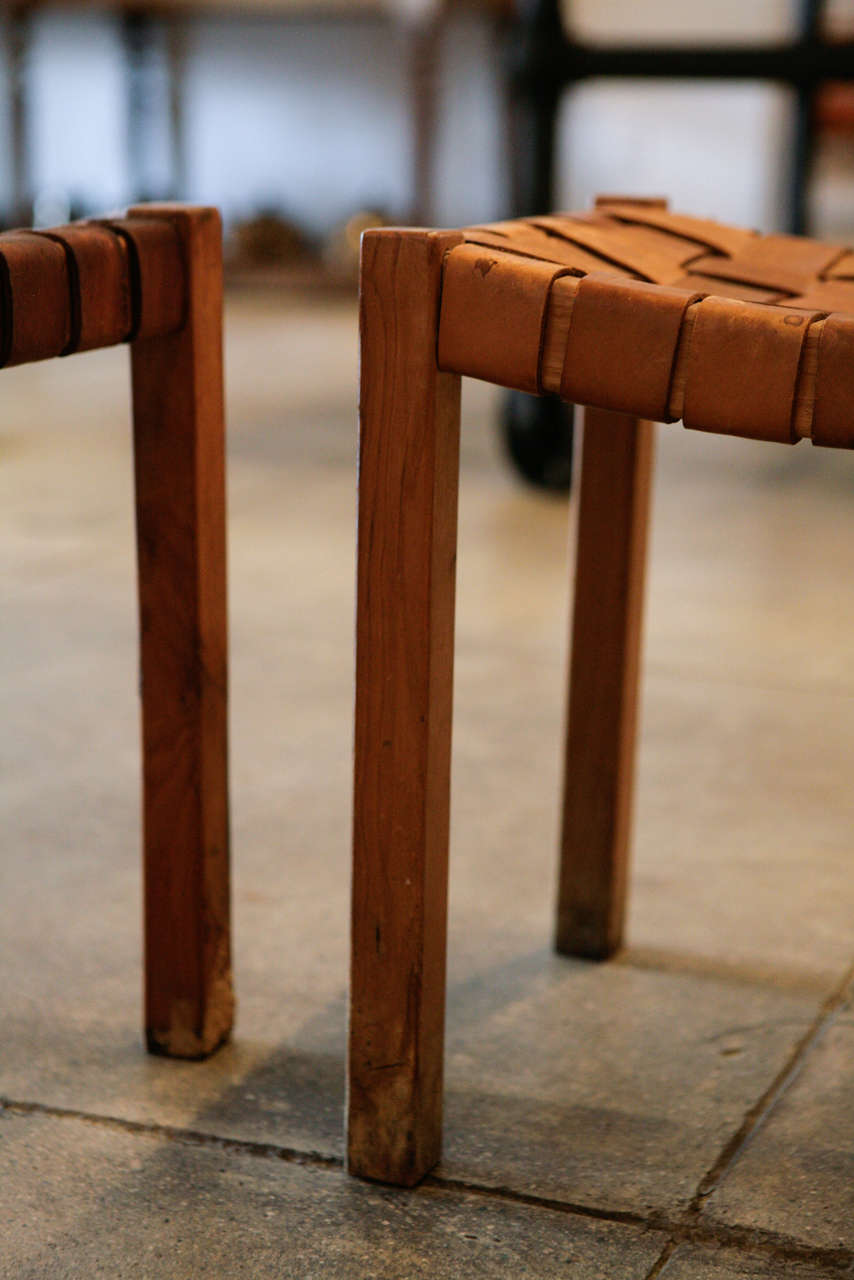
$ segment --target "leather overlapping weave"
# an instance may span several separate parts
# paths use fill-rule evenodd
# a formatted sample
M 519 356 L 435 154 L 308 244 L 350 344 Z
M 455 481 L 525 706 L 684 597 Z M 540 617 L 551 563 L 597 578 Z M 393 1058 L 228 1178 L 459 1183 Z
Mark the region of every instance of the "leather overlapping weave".
M 21 230 L 0 234 L 0 367 L 72 354 L 175 331 L 183 324 L 186 299 L 185 270 L 177 228 L 166 219 L 134 211 L 127 217 L 81 222 L 44 231 Z
M 806 435 L 818 444 L 854 448 L 854 249 L 798 237 L 757 233 L 667 211 L 660 202 L 601 201 L 592 213 L 548 216 L 464 229 L 462 243 L 445 258 L 438 350 L 440 367 L 535 392 L 558 391 L 565 399 L 663 421 L 682 419 L 687 427 L 791 443 Z

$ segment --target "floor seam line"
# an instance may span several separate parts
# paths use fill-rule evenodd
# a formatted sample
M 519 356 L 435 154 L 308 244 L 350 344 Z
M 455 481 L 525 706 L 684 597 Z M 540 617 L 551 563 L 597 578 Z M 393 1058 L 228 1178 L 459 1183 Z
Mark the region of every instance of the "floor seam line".
M 677 1239 L 671 1238 L 665 1245 L 663 1249 L 644 1278 L 644 1280 L 656 1280 L 662 1273 L 678 1247 Z
M 184 1127 L 151 1122 L 140 1121 L 36 1102 L 17 1100 L 0 1095 L 0 1115 L 5 1111 L 23 1115 L 31 1114 L 63 1119 L 71 1119 L 99 1127 L 119 1129 L 124 1132 L 163 1138 L 188 1145 L 238 1151 L 248 1155 L 278 1159 L 288 1163 L 319 1167 L 344 1168 L 343 1157 L 316 1151 L 308 1151 L 265 1141 L 230 1137 Z
M 610 1210 L 518 1191 L 511 1188 L 479 1183 L 463 1179 L 446 1177 L 440 1174 L 428 1174 L 421 1185 L 438 1189 L 454 1190 L 579 1217 L 671 1235 L 656 1263 L 666 1261 L 662 1254 L 682 1243 L 716 1244 L 780 1260 L 823 1263 L 836 1269 L 849 1268 L 854 1260 L 854 1251 L 844 1248 L 833 1249 L 809 1244 L 796 1238 L 755 1228 L 733 1227 L 709 1217 L 702 1220 L 688 1216 L 686 1211 L 673 1218 L 663 1211 L 655 1211 L 646 1216 L 634 1211 Z M 652 1270 L 644 1280 L 651 1280 L 661 1272 Z
M 756 1134 L 797 1079 L 811 1054 L 823 1038 L 846 1003 L 854 983 L 854 965 L 851 965 L 833 991 L 826 997 L 813 1021 L 799 1041 L 783 1066 L 757 1100 L 746 1112 L 739 1127 L 722 1149 L 714 1163 L 699 1182 L 688 1211 L 698 1213 L 732 1168 L 752 1138 Z
M 703 1235 L 707 1230 L 715 1234 L 708 1218 L 703 1221 L 707 1204 L 754 1137 L 760 1130 L 800 1075 L 808 1059 L 844 1008 L 854 988 L 854 963 L 821 1004 L 815 1017 L 767 1088 L 745 1113 L 737 1130 L 724 1145 L 715 1161 L 700 1181 L 690 1203 L 682 1214 L 661 1254 L 644 1280 L 652 1280 L 661 1275 L 679 1241 L 679 1234 L 685 1232 L 692 1239 L 696 1231 Z M 854 1251 L 846 1249 L 818 1250 L 823 1260 L 847 1268 L 854 1260 Z M 730 1236 L 732 1243 L 744 1248 L 739 1242 L 770 1233 L 758 1233 L 756 1228 L 733 1228 L 719 1224 Z M 812 1256 L 798 1252 L 802 1261 L 818 1260 L 818 1254 Z
M 646 1215 L 630 1210 L 608 1209 L 439 1174 L 428 1174 L 420 1186 L 426 1189 L 454 1191 L 571 1216 L 666 1234 L 670 1237 L 645 1280 L 655 1280 L 677 1246 L 683 1243 L 712 1243 L 779 1259 L 821 1263 L 841 1271 L 854 1263 L 854 1250 L 814 1247 L 795 1238 L 746 1227 L 733 1227 L 687 1209 L 675 1219 L 662 1210 Z M 345 1165 L 343 1157 L 251 1139 L 235 1138 L 183 1127 L 116 1117 L 38 1102 L 15 1099 L 0 1095 L 0 1112 L 74 1120 L 91 1125 L 160 1138 L 195 1147 L 229 1151 L 301 1166 L 343 1170 Z M 417 1194 L 418 1189 L 384 1188 L 404 1194 Z
M 419 1186 L 441 1190 L 456 1191 L 559 1213 L 639 1228 L 660 1230 L 660 1219 L 655 1215 L 648 1217 L 631 1210 L 607 1209 L 572 1201 L 518 1191 L 513 1188 L 446 1176 L 440 1174 L 428 1173 Z

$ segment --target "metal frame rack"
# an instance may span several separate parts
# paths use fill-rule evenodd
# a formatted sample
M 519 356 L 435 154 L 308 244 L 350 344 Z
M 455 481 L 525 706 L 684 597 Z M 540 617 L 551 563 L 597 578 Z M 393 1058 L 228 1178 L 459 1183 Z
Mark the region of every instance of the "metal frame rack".
M 516 18 L 507 52 L 507 73 L 514 125 L 512 192 L 513 216 L 523 216 L 555 208 L 555 129 L 561 97 L 575 85 L 592 78 L 725 81 L 748 80 L 779 84 L 794 90 L 795 103 L 788 177 L 788 228 L 801 235 L 809 226 L 808 196 L 817 130 L 816 102 L 821 89 L 830 82 L 854 82 L 854 39 L 829 39 L 826 34 L 826 0 L 800 0 L 796 35 L 789 40 L 756 44 L 591 44 L 575 37 L 560 0 L 516 0 Z M 506 402 L 503 427 L 507 445 L 516 466 L 533 482 L 556 490 L 569 487 L 571 473 L 572 426 L 569 408 L 546 400 L 527 403 L 515 392 Z

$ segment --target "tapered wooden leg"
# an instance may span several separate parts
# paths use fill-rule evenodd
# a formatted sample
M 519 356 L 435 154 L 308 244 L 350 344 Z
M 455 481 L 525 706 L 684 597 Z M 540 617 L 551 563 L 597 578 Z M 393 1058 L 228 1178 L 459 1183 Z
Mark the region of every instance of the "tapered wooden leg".
M 224 449 L 221 329 L 221 226 L 215 212 L 146 207 L 144 215 L 167 217 L 179 228 L 188 276 L 189 307 L 183 328 L 171 336 L 136 340 L 132 348 L 132 369 L 141 646 L 144 812 L 146 1035 L 150 1050 L 182 1057 L 204 1057 L 228 1036 L 233 1017 L 229 914 L 229 830 L 227 777 L 227 659 Z
M 555 948 L 565 954 L 603 959 L 621 945 L 625 909 L 632 802 L 640 649 L 647 534 L 655 426 L 622 414 L 590 409 L 586 411 L 579 504 L 561 860 Z
M 435 355 L 442 256 L 461 237 L 442 233 L 387 231 L 367 233 L 363 242 L 361 296 L 361 403 L 355 735 L 355 785 L 348 1125 L 348 1168 L 359 1176 L 406 1185 L 415 1184 L 439 1158 L 441 1139 L 452 684 L 460 386 L 458 377 L 438 372 Z

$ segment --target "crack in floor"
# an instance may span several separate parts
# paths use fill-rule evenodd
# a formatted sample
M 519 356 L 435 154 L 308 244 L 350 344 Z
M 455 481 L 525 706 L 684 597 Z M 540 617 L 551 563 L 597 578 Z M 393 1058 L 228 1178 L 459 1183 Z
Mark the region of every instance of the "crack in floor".
M 811 1025 L 800 1039 L 771 1083 L 744 1115 L 740 1126 L 724 1145 L 714 1163 L 700 1180 L 690 1203 L 682 1214 L 677 1228 L 643 1280 L 654 1280 L 663 1273 L 683 1232 L 687 1232 L 687 1238 L 694 1239 L 694 1233 L 710 1224 L 704 1217 L 707 1203 L 744 1152 L 752 1139 L 796 1081 L 808 1059 L 854 994 L 854 965 L 852 965 L 822 1004 Z M 847 1249 L 810 1251 L 810 1247 L 793 1239 L 786 1244 L 785 1260 L 818 1261 L 848 1275 L 854 1266 L 854 1251 Z M 732 1235 L 732 1242 L 737 1248 L 747 1232 L 751 1239 L 765 1239 L 766 1245 L 779 1237 L 753 1229 L 726 1228 Z
M 343 1159 L 338 1156 L 249 1139 L 237 1139 L 204 1131 L 152 1122 L 137 1121 L 127 1118 L 110 1116 L 30 1101 L 11 1099 L 0 1095 L 0 1116 L 5 1112 L 21 1115 L 42 1115 L 52 1118 L 73 1120 L 96 1126 L 118 1130 L 123 1132 L 178 1142 L 185 1145 L 231 1151 L 257 1157 L 275 1159 L 299 1165 L 343 1169 Z
M 833 1249 L 809 1245 L 800 1240 L 758 1228 L 740 1227 L 717 1222 L 694 1207 L 697 1194 L 686 1210 L 675 1218 L 662 1211 L 648 1214 L 604 1208 L 521 1191 L 510 1187 L 477 1182 L 436 1173 L 427 1175 L 420 1188 L 455 1192 L 584 1219 L 669 1235 L 667 1242 L 643 1280 L 657 1280 L 680 1244 L 723 1246 L 772 1261 L 823 1265 L 829 1274 L 850 1275 L 854 1269 L 854 1250 L 843 1248 Z M 78 1122 L 146 1137 L 163 1139 L 189 1146 L 226 1151 L 303 1166 L 343 1171 L 346 1164 L 341 1156 L 250 1139 L 233 1138 L 199 1130 L 100 1114 L 37 1102 L 0 1096 L 0 1114 L 35 1115 Z M 796 1055 L 804 1056 L 806 1035 L 796 1048 L 788 1067 Z M 851 985 L 854 977 L 854 968 L 839 991 Z M 418 1194 L 419 1188 L 397 1189 L 402 1194 Z M 834 1013 L 844 1005 L 844 997 L 834 1003 Z M 814 1023 L 811 1044 L 820 1037 Z M 836 998 L 836 991 L 823 1008 Z M 787 1072 L 785 1067 L 774 1084 Z M 763 1098 L 774 1090 L 773 1084 Z

